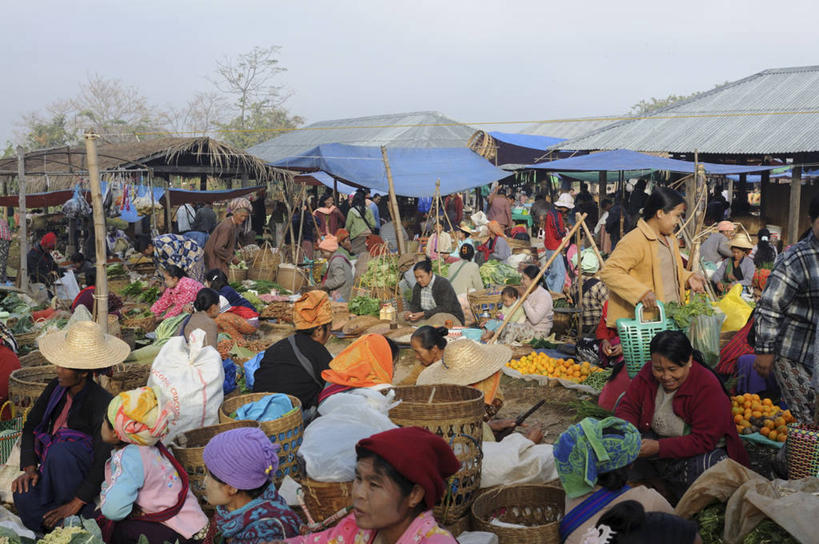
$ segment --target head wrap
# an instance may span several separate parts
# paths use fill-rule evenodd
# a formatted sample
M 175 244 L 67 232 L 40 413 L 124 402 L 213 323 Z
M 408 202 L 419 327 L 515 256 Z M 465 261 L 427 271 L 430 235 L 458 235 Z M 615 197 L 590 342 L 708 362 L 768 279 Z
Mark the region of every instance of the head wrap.
M 338 250 L 339 245 L 335 236 L 329 235 L 323 240 L 319 243 L 319 249 L 330 252 L 334 252 Z
M 719 232 L 730 231 L 736 230 L 732 222 L 728 221 L 722 221 L 720 222 L 719 222 L 717 227 Z
M 54 232 L 47 232 L 41 239 L 40 244 L 42 248 L 47 249 L 52 249 L 56 248 L 57 238 Z
M 315 290 L 303 294 L 299 300 L 294 304 L 293 319 L 296 330 L 302 330 L 314 328 L 332 322 L 332 309 L 327 292 Z
M 367 387 L 379 384 L 391 384 L 393 376 L 393 358 L 391 349 L 385 337 L 377 334 L 367 334 L 357 339 L 335 357 L 329 364 L 330 368 L 322 372 L 322 378 L 330 383 L 353 387 Z
M 281 447 L 273 442 L 257 427 L 243 427 L 226 431 L 213 437 L 204 448 L 202 456 L 208 471 L 221 481 L 239 490 L 255 490 L 274 478 L 279 464 L 278 452 Z
M 19 347 L 17 342 L 13 334 L 9 328 L 4 323 L 0 323 L 0 343 L 4 344 L 15 353 L 18 353 Z
M 628 466 L 636 459 L 640 451 L 641 439 L 639 431 L 630 423 L 616 417 L 610 417 L 601 421 L 593 418 L 586 418 L 579 423 L 571 426 L 560 435 L 554 447 L 554 455 L 556 460 L 558 475 L 568 498 L 577 498 L 592 491 L 598 480 L 598 475 Z M 618 434 L 606 433 L 605 430 L 615 430 Z
M 599 262 L 593 249 L 587 248 L 580 253 L 581 265 L 581 272 L 588 275 L 595 275 L 599 270 Z M 572 264 L 575 268 L 577 261 L 577 252 L 571 258 Z
M 338 243 L 340 246 L 344 239 L 350 238 L 349 237 L 349 232 L 345 229 L 342 228 L 337 230 L 335 235 Z
M 138 389 L 123 392 L 114 397 L 108 405 L 107 416 L 117 436 L 121 441 L 142 446 L 153 446 L 168 432 L 169 415 L 167 411 L 160 408 L 156 393 L 152 387 L 143 387 Z
M 496 221 L 490 221 L 488 224 L 488 228 L 491 233 L 497 236 L 506 238 L 503 227 Z
M 445 480 L 460 469 L 460 463 L 453 453 L 449 445 L 440 437 L 425 429 L 418 427 L 403 427 L 382 432 L 359 441 L 356 447 L 357 454 L 361 455 L 362 450 L 367 450 L 381 457 L 399 473 L 413 483 L 423 488 L 425 492 L 424 501 L 427 507 L 431 509 L 442 498 L 445 488 Z
M 240 197 L 239 198 L 235 198 L 230 201 L 227 208 L 228 213 L 233 213 L 239 210 L 245 209 L 250 214 L 252 211 L 252 205 L 249 199 Z

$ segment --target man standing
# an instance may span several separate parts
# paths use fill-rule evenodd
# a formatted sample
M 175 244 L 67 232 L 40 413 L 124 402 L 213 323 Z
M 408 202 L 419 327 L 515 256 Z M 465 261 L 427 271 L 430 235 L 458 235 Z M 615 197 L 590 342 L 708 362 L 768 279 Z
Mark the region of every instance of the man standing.
M 809 211 L 811 228 L 807 236 L 786 250 L 776 262 L 757 306 L 755 328 L 756 333 L 754 369 L 765 378 L 772 371 L 781 390 L 783 398 L 797 420 L 801 422 L 816 421 L 816 371 L 814 365 L 816 325 L 819 320 L 819 195 L 810 202 Z
M 208 270 L 220 269 L 227 275 L 229 265 L 236 258 L 234 253 L 239 229 L 249 217 L 252 209 L 251 203 L 246 198 L 237 198 L 230 202 L 229 208 L 233 213 L 225 218 L 214 230 L 205 244 L 205 261 Z
M 488 201 L 489 205 L 487 216 L 488 221 L 497 221 L 503 228 L 505 232 L 512 224 L 511 205 L 506 196 L 506 190 L 497 188 L 496 191 L 489 195 Z
M 183 234 L 193 229 L 191 226 L 194 221 L 196 213 L 192 205 L 187 203 L 179 207 L 176 214 L 177 228 L 179 234 Z
M 192 226 L 192 230 L 209 234 L 213 231 L 217 224 L 217 220 L 216 215 L 210 203 L 204 203 L 197 209 Z

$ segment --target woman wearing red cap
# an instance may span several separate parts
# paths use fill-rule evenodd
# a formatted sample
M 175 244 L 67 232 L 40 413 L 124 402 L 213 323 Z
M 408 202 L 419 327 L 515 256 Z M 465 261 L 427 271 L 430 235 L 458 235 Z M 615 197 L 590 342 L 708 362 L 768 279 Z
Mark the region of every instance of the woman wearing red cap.
M 451 534 L 438 526 L 433 516 L 432 508 L 443 496 L 447 479 L 459 469 L 460 464 L 447 443 L 435 434 L 418 427 L 405 427 L 382 432 L 360 441 L 356 446 L 357 458 L 356 475 L 353 486 L 353 512 L 341 520 L 337 526 L 322 532 L 288 539 L 284 542 L 303 544 L 362 543 L 372 544 L 453 544 L 457 542 Z
M 28 271 L 31 283 L 43 283 L 47 285 L 51 284 L 59 273 L 59 269 L 50 252 L 56 248 L 57 238 L 53 232 L 49 232 L 42 237 L 39 243 L 30 250 L 27 256 Z

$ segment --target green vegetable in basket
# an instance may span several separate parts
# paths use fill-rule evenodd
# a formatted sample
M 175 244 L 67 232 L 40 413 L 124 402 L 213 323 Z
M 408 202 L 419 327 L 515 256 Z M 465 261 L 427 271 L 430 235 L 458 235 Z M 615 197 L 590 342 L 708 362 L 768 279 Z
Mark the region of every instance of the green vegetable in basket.
M 514 268 L 499 261 L 495 260 L 489 260 L 480 267 L 479 272 L 483 281 L 484 285 L 520 285 L 520 276 Z
M 160 292 L 159 288 L 155 287 L 151 287 L 151 288 L 144 290 L 138 298 L 141 302 L 152 304 L 158 300 L 160 296 Z
M 677 326 L 683 330 L 688 330 L 691 323 L 692 318 L 699 315 L 710 316 L 714 315 L 714 308 L 704 295 L 693 295 L 688 304 L 681 304 L 674 302 L 666 303 L 666 312 L 669 317 L 674 320 Z
M 17 320 L 17 321 L 11 329 L 11 332 L 16 335 L 28 333 L 34 328 L 34 324 L 30 316 L 26 316 Z
M 124 266 L 120 263 L 116 263 L 108 266 L 106 271 L 108 279 L 122 278 L 127 276 L 127 271 Z
M 379 315 L 380 309 L 380 303 L 379 299 L 363 296 L 358 296 L 353 298 L 352 298 L 348 304 L 348 309 L 352 314 L 359 315 L 372 315 L 376 316 Z
M 608 369 L 600 372 L 594 372 L 587 377 L 582 383 L 582 384 L 593 388 L 598 391 L 602 391 L 603 388 L 608 381 L 612 373 L 612 369 Z
M 124 296 L 134 296 L 139 297 L 143 292 L 146 286 L 143 282 L 138 280 L 131 283 L 121 290 L 121 294 Z

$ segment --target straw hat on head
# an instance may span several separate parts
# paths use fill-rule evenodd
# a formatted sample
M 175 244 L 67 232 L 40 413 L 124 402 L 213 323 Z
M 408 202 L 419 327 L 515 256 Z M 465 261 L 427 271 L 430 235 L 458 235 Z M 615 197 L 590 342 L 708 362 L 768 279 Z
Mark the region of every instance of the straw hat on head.
M 107 368 L 118 364 L 124 361 L 130 353 L 130 349 L 127 343 L 111 335 L 105 334 L 97 323 L 90 321 L 81 321 L 73 324 L 68 329 L 47 335 L 39 340 L 39 348 L 42 355 L 52 364 L 65 368 L 84 370 L 91 370 Z
M 573 209 L 574 207 L 574 198 L 568 193 L 562 193 L 554 204 L 554 207 L 558 208 Z
M 731 247 L 735 247 L 746 250 L 751 250 L 754 246 L 749 237 L 743 231 L 734 237 L 731 241 Z
M 511 359 L 512 351 L 506 346 L 497 344 L 491 345 L 483 345 L 469 339 L 463 339 L 452 342 L 445 347 L 442 360 L 431 365 L 421 372 L 417 380 L 417 385 L 451 384 L 467 386 L 483 381 L 498 372 Z

